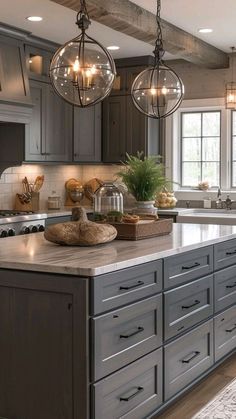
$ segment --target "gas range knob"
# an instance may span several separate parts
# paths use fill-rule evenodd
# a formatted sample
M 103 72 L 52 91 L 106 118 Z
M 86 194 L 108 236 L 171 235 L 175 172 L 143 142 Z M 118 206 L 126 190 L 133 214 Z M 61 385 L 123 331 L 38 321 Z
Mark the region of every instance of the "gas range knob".
M 24 226 L 21 230 L 20 234 L 24 235 L 25 234 L 29 234 L 30 232 L 30 228 L 26 226 Z
M 44 225 L 39 225 L 38 227 L 38 231 L 41 232 L 45 231 L 45 229 Z
M 2 238 L 7 237 L 8 233 L 7 234 L 7 230 L 0 230 L 0 238 Z
M 35 233 L 39 231 L 39 229 L 37 225 L 32 225 L 34 226 L 30 226 L 30 229 L 31 233 Z
M 10 228 L 8 231 L 8 236 L 15 236 L 16 234 L 14 229 Z

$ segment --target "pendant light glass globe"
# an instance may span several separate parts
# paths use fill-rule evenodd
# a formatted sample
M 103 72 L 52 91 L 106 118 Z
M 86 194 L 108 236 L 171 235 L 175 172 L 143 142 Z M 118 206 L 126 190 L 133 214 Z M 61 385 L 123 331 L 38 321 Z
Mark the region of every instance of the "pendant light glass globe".
M 147 68 L 136 77 L 132 86 L 132 96 L 134 104 L 139 110 L 141 112 L 150 117 L 159 119 L 164 118 L 172 114 L 180 106 L 184 92 L 184 87 L 182 81 L 174 71 L 164 64 L 159 64 L 154 67 Z
M 157 13 L 156 17 L 157 23 L 157 38 L 155 43 L 154 58 L 154 66 L 148 68 L 141 72 L 135 79 L 131 89 L 131 93 L 134 104 L 140 112 L 149 117 L 159 119 L 164 118 L 175 112 L 180 105 L 182 101 L 184 93 L 184 86 L 182 81 L 175 71 L 173 70 L 164 63 L 163 58 L 164 53 L 162 35 L 160 15 L 160 0 L 157 0 Z
M 227 83 L 226 82 L 225 93 L 225 105 L 226 109 L 236 110 L 236 81 L 234 81 L 234 57 L 233 55 L 235 51 L 235 47 L 231 47 L 232 53 L 231 59 L 232 75 L 232 81 Z
M 72 104 L 81 107 L 91 106 L 103 100 L 110 92 L 112 88 L 116 73 L 115 64 L 113 59 L 109 53 L 102 45 L 86 34 L 86 30 L 90 23 L 84 2 L 81 2 L 81 10 L 77 16 L 77 24 L 81 30 L 81 34 L 64 45 L 55 53 L 50 66 L 50 76 L 51 82 L 55 90 L 63 99 Z

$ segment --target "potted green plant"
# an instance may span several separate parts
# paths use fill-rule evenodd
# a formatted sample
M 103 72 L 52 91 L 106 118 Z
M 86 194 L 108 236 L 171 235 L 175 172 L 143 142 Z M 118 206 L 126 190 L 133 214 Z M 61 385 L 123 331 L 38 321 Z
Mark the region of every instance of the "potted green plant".
M 148 212 L 155 213 L 156 211 L 154 206 L 156 195 L 159 192 L 166 186 L 173 183 L 165 178 L 165 168 L 161 161 L 161 156 L 156 156 L 144 157 L 142 153 L 137 153 L 137 156 L 127 154 L 127 160 L 123 163 L 125 167 L 117 173 L 127 188 L 129 193 L 133 195 L 137 202 L 137 206 L 138 212 Z

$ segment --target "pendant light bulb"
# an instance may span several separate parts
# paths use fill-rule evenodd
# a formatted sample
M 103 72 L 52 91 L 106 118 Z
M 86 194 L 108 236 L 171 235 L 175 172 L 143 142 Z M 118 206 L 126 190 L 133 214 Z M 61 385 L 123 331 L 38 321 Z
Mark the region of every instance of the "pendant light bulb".
M 234 59 L 233 54 L 235 51 L 235 47 L 231 47 L 232 53 L 231 63 L 232 69 L 232 81 L 228 83 L 226 83 L 225 96 L 225 105 L 226 109 L 236 110 L 236 81 L 234 81 Z
M 80 0 L 81 4 L 81 8 L 77 16 L 76 23 L 81 31 L 78 37 L 74 38 L 58 49 L 53 58 L 50 67 L 50 76 L 51 82 L 57 94 L 71 104 L 81 107 L 86 107 L 94 105 L 102 101 L 111 91 L 116 75 L 115 63 L 112 57 L 105 47 L 91 37 L 87 35 L 86 31 L 91 23 L 87 11 L 85 0 Z
M 181 79 L 174 70 L 173 70 L 164 63 L 163 58 L 164 52 L 162 35 L 160 14 L 161 0 L 157 0 L 157 12 L 156 16 L 157 24 L 157 36 L 154 53 L 154 66 L 147 68 L 138 75 L 134 81 L 131 89 L 131 93 L 134 104 L 140 112 L 151 118 L 159 119 L 167 117 L 177 110 L 182 101 L 184 93 L 184 86 Z

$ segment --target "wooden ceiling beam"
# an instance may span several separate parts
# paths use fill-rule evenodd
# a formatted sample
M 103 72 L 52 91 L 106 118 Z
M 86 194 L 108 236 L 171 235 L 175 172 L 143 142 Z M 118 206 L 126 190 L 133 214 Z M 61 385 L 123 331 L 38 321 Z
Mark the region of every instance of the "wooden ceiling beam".
M 147 43 L 154 45 L 156 37 L 156 19 L 155 15 L 128 0 L 86 0 L 89 15 L 91 19 L 120 32 Z M 165 50 L 170 53 L 190 62 L 211 69 L 225 68 L 229 67 L 229 60 L 228 55 L 224 52 L 162 19 L 162 27 Z M 79 0 L 50 0 L 54 2 L 77 11 L 79 10 L 80 4 Z

